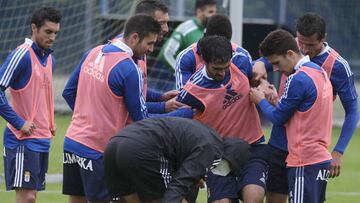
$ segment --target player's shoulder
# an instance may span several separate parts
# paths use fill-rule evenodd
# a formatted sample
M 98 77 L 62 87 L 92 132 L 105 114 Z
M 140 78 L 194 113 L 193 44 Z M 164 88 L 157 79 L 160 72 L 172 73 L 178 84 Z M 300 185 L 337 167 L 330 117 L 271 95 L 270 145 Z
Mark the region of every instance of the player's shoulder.
M 124 77 L 125 77 L 131 74 L 139 74 L 139 70 L 138 70 L 137 66 L 133 60 L 134 59 L 129 58 L 125 58 L 125 59 L 121 61 L 116 65 L 111 73 L 116 73 L 120 74 Z
M 302 71 L 298 71 L 293 74 L 292 74 L 287 78 L 286 83 L 288 83 L 288 85 L 297 86 L 302 86 L 307 84 L 311 80 L 310 76 L 306 73 Z
M 189 46 L 185 49 L 180 52 L 177 57 L 177 60 L 183 60 L 189 57 L 194 57 L 195 54 L 193 49 L 191 44 L 190 46 Z
M 197 29 L 198 29 L 198 27 L 195 22 L 191 19 L 189 20 L 188 20 L 180 24 L 175 30 L 175 32 L 179 33 L 184 36 L 193 31 Z
M 193 74 L 189 80 L 190 81 L 194 84 L 197 84 L 198 85 L 202 83 L 202 80 L 203 82 L 206 78 L 206 76 L 204 72 L 204 68 L 202 68 L 200 69 Z
M 4 66 L 7 67 L 15 67 L 19 65 L 21 65 L 25 63 L 29 63 L 31 61 L 29 51 L 27 48 L 23 47 L 17 47 L 11 52 L 10 53 L 7 57 L 4 63 Z
M 326 45 L 324 52 L 320 57 L 320 59 L 323 55 L 322 60 L 323 58 L 324 62 L 331 52 L 336 52 L 337 58 L 336 56 L 335 62 L 332 68 L 332 73 L 335 73 L 344 74 L 344 73 L 349 76 L 353 74 L 352 73 L 348 62 L 340 53 L 339 54 L 336 50 L 326 43 L 325 45 Z
M 353 74 L 351 70 L 350 66 L 347 60 L 343 58 L 343 57 L 339 55 L 336 60 L 333 66 L 332 72 L 332 76 L 333 74 L 345 77 L 345 76 L 348 77 L 352 76 Z

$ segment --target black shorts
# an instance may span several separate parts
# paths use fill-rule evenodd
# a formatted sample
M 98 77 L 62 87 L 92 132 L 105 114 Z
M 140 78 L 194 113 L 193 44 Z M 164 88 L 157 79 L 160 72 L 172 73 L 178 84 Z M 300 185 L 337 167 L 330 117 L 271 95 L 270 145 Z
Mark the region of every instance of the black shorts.
M 141 147 L 133 141 L 125 138 L 120 138 L 114 137 L 110 142 L 107 147 L 104 154 L 104 162 L 107 186 L 112 200 L 118 200 L 120 197 L 136 193 L 138 194 L 141 201 L 144 202 L 150 201 L 162 198 L 168 184 L 171 182 L 173 174 L 173 167 L 169 160 L 165 158 L 161 152 Z
M 269 157 L 268 161 L 269 167 L 267 183 L 267 191 L 275 193 L 288 194 L 288 185 L 287 172 L 286 163 L 285 161 L 288 154 L 288 152 L 279 149 L 272 146 L 268 144 L 268 153 Z

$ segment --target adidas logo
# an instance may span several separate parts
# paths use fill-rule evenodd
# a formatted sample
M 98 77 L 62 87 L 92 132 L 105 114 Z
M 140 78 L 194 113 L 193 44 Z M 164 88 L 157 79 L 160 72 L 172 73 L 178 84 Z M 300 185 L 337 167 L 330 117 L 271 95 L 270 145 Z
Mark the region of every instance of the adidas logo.
M 236 93 L 232 88 L 231 90 L 231 85 L 229 85 L 225 88 L 227 89 L 226 91 L 226 95 L 224 97 L 223 104 L 223 108 L 224 110 L 231 105 L 241 98 L 242 98 L 243 95 Z

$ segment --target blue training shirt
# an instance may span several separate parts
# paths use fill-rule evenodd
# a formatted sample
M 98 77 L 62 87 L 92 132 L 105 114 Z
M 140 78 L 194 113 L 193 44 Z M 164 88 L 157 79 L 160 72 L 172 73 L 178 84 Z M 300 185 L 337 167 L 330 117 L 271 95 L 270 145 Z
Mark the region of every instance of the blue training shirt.
M 340 136 L 334 149 L 334 151 L 342 153 L 344 152 L 356 128 L 359 116 L 357 101 L 358 95 L 357 97 L 354 81 L 354 76 L 346 60 L 339 56 L 336 61 L 333 67 L 332 72 L 330 79 L 333 87 L 334 95 L 338 95 L 341 101 L 343 107 L 345 111 L 345 118 L 341 132 Z M 282 150 L 287 151 L 287 142 L 285 128 L 282 126 L 274 125 L 272 130 L 270 139 L 269 144 Z M 315 57 L 310 59 L 311 61 L 320 66 L 322 65 L 328 56 L 331 48 L 327 43 L 324 43 L 324 47 L 321 53 L 320 53 Z M 270 63 L 271 69 L 267 67 L 267 70 L 272 70 L 272 67 Z
M 152 102 L 149 104 L 147 104 L 148 109 L 149 113 L 153 112 L 154 113 L 164 113 L 165 111 L 165 103 L 161 98 L 163 94 L 154 90 L 153 90 L 148 87 L 147 90 L 146 102 Z M 123 39 L 123 33 L 119 33 L 114 39 Z M 145 57 L 141 59 L 144 60 L 146 62 L 144 59 Z
M 32 70 L 31 65 L 32 65 L 30 56 L 29 52 L 24 48 L 17 48 L 8 55 L 0 69 L 0 114 L 4 119 L 18 130 L 20 130 L 24 124 L 25 120 L 17 115 L 9 104 L 5 96 L 5 91 L 9 86 L 13 89 L 18 90 L 24 88 L 27 84 L 31 76 Z M 4 146 L 7 148 L 13 149 L 20 145 L 24 145 L 28 148 L 33 151 L 42 152 L 48 152 L 50 147 L 50 139 L 37 139 L 35 138 L 22 140 L 18 140 L 14 134 L 6 126 L 4 133 Z M 36 55 L 38 60 L 45 66 L 49 55 L 53 52 L 51 49 L 47 50 L 43 50 L 35 43 L 30 39 L 26 37 L 25 43 L 29 44 L 34 51 Z M 52 67 L 54 70 L 55 62 L 54 57 L 52 57 Z
M 199 55 L 199 47 L 197 43 L 196 52 L 198 53 L 194 53 L 194 52 L 191 45 L 177 55 L 175 70 L 176 74 L 176 86 L 177 90 L 181 90 L 186 83 L 189 79 L 196 71 L 196 61 L 195 54 Z M 248 51 L 243 48 L 239 47 L 237 47 L 232 57 L 232 63 L 233 63 L 238 67 L 242 67 L 242 70 L 244 74 L 250 78 L 252 78 L 252 70 L 248 67 L 251 67 L 251 62 L 252 60 L 250 55 Z
M 199 70 L 193 74 L 189 80 L 190 81 L 194 84 L 204 88 L 211 89 L 219 88 L 224 85 L 226 85 L 229 81 L 231 76 L 230 74 L 230 70 L 228 69 L 225 75 L 225 78 L 221 81 L 217 81 L 213 79 L 209 76 L 208 75 L 206 71 L 206 65 Z M 192 107 L 201 111 L 204 111 L 205 106 L 204 105 L 204 104 L 195 97 L 189 93 L 184 89 L 182 89 L 179 94 L 177 98 L 177 101 L 184 103 Z M 247 64 L 240 67 L 236 66 L 241 72 L 247 76 L 249 80 L 252 78 L 252 68 L 250 60 L 244 60 L 246 61 L 242 64 Z M 265 137 L 264 136 L 256 142 L 257 144 L 261 143 L 265 141 Z
M 125 59 L 117 64 L 111 71 L 109 75 L 108 82 L 110 89 L 115 95 L 124 97 L 124 102 L 131 118 L 135 122 L 149 117 L 172 116 L 176 116 L 188 118 L 192 118 L 193 113 L 191 109 L 181 109 L 165 114 L 149 114 L 147 108 L 147 107 L 142 95 L 142 82 L 140 79 L 142 74 L 136 64 L 137 59 Z M 84 56 L 73 72 L 63 91 L 63 96 L 66 101 L 72 110 L 74 109 L 76 98 L 77 85 L 80 72 L 82 65 L 88 54 L 91 50 L 90 49 Z M 64 144 L 64 150 L 68 151 L 87 158 L 96 159 L 101 157 L 102 153 L 87 147 L 71 139 L 66 137 Z M 133 55 L 131 50 L 127 45 L 120 41 L 115 43 L 105 45 L 102 50 L 104 53 L 115 52 L 127 52 L 131 56 Z

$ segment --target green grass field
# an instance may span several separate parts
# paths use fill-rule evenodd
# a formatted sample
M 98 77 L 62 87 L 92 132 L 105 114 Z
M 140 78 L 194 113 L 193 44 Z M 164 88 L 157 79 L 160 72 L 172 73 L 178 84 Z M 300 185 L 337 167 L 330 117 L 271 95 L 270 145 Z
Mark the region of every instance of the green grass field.
M 342 160 L 341 176 L 330 180 L 327 189 L 327 203 L 337 203 L 341 202 L 348 203 L 358 203 L 360 200 L 360 162 L 358 157 L 360 153 L 360 129 L 357 129 L 347 150 Z M 70 115 L 56 115 L 57 133 L 53 141 L 50 154 L 49 167 L 48 174 L 62 173 L 62 158 L 63 138 L 70 121 Z M 67 201 L 67 196 L 61 195 L 61 183 L 52 183 L 47 185 L 46 191 L 40 192 L 38 194 L 38 203 L 43 203 L 47 202 L 58 203 Z M 5 192 L 5 188 L 4 183 L 0 183 L 0 202 L 5 203 L 14 202 L 15 194 L 13 191 Z M 202 203 L 206 202 L 206 191 L 201 191 L 197 202 Z M 341 131 L 337 128 L 333 128 L 333 139 L 335 143 L 340 132 Z M 0 132 L 2 133 L 6 122 L 0 118 Z M 3 174 L 4 169 L 3 166 L 3 159 L 0 159 L 0 174 Z M 265 134 L 269 135 L 269 130 L 266 128 Z M 3 141 L 1 138 L 1 146 Z

